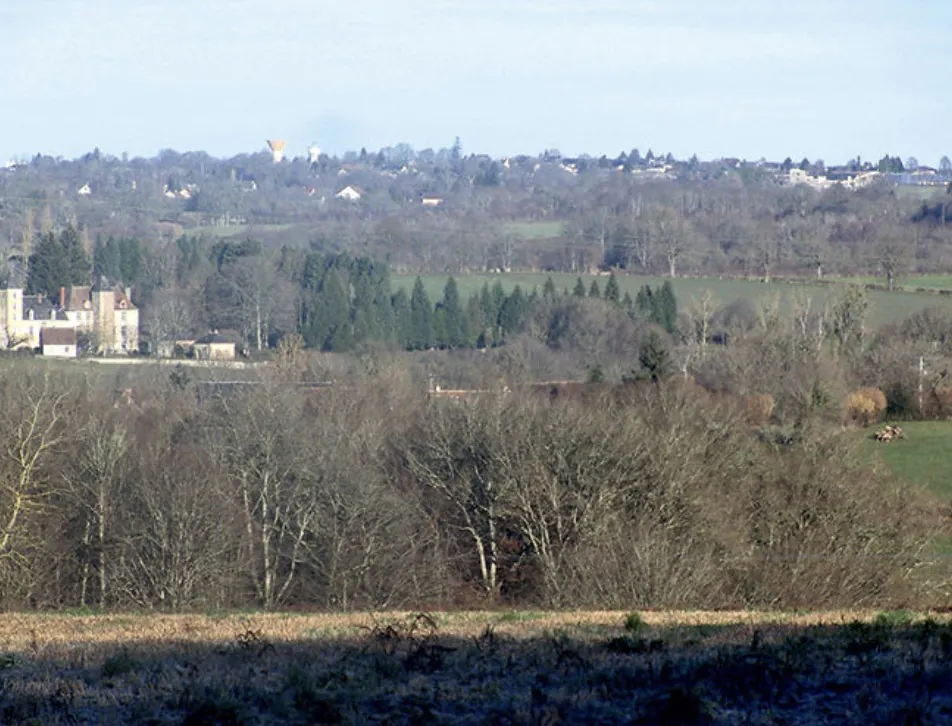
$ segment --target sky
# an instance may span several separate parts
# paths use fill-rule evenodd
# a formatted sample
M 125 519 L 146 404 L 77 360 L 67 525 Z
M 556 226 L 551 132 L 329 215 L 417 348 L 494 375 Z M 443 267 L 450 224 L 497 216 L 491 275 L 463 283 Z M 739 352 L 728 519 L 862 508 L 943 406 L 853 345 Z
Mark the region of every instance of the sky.
M 946 89 L 951 57 L 952 2 L 941 0 L 412 0 L 0 0 L 0 161 L 42 153 L 71 158 L 99 147 L 104 153 L 151 157 L 164 148 L 223 156 L 265 150 L 265 138 L 286 138 L 290 155 L 303 155 L 313 142 L 329 153 L 407 143 L 418 149 L 448 147 L 460 136 L 464 152 L 504 155 L 559 149 L 564 155 L 613 155 L 636 148 L 685 157 L 804 158 L 839 164 L 857 156 L 875 161 L 887 153 L 934 165 L 952 149 L 947 129 L 950 103 Z

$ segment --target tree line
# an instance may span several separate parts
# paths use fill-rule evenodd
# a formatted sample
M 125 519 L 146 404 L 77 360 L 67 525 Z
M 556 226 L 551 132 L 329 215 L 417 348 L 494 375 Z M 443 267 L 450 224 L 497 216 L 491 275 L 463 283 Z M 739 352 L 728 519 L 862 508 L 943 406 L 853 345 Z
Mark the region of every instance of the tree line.
M 428 396 L 413 368 L 392 357 L 360 376 L 341 376 L 331 388 L 307 389 L 291 355 L 287 364 L 238 386 L 141 368 L 118 385 L 115 377 L 7 360 L 0 367 L 0 603 L 3 607 L 192 610 L 236 607 L 333 609 L 467 607 L 483 604 L 541 607 L 638 608 L 849 607 L 926 606 L 934 594 L 913 574 L 929 531 L 920 494 L 866 463 L 853 437 L 807 422 L 784 444 L 760 436 L 737 405 L 674 380 L 616 386 L 593 384 L 571 391 L 498 386 L 461 402 Z
M 483 155 L 396 147 L 334 159 L 323 157 L 314 165 L 304 158 L 275 166 L 265 153 L 218 160 L 201 153 L 182 154 L 166 151 L 153 159 L 121 160 L 94 152 L 72 162 L 43 157 L 0 176 L 0 239 L 25 260 L 38 236 L 68 226 L 118 239 L 139 239 L 150 252 L 159 253 L 183 230 L 195 236 L 205 231 L 237 243 L 251 232 L 272 250 L 286 246 L 385 259 L 401 274 L 457 274 L 504 269 L 549 269 L 574 272 L 618 266 L 651 275 L 715 274 L 769 278 L 778 275 L 816 276 L 944 271 L 952 264 L 947 185 L 952 178 L 952 162 L 943 157 L 931 186 L 901 194 L 893 177 L 916 162 L 888 154 L 877 162 L 852 159 L 836 173 L 882 172 L 880 180 L 858 190 L 839 183 L 820 188 L 788 185 L 785 175 L 795 163 L 772 164 L 726 160 L 678 160 L 661 153 L 624 152 L 615 157 L 565 159 L 556 150 L 499 160 Z M 344 183 L 360 187 L 364 194 L 357 205 L 334 198 Z M 798 167 L 813 174 L 833 173 L 822 161 L 803 159 Z M 77 179 L 84 177 L 94 190 L 89 198 L 76 195 Z M 662 181 L 634 172 L 671 167 Z M 437 210 L 421 206 L 423 195 L 445 200 Z

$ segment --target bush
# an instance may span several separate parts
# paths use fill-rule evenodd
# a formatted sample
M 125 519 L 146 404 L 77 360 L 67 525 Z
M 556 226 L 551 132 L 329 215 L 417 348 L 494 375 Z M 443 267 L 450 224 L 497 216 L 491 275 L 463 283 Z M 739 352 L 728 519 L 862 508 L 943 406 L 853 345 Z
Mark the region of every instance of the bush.
M 846 423 L 855 423 L 865 426 L 878 421 L 887 408 L 886 398 L 882 391 L 876 388 L 862 388 L 846 397 Z
M 752 394 L 744 397 L 744 405 L 746 417 L 750 424 L 756 426 L 762 426 L 769 422 L 773 413 L 775 406 L 774 398 L 769 394 Z

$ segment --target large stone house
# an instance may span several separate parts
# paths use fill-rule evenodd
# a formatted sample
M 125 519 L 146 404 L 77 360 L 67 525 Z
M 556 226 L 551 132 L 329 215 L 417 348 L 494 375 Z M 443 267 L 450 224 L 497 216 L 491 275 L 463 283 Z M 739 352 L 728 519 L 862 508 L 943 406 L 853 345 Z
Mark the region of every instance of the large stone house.
M 111 286 L 104 280 L 95 286 L 75 286 L 61 289 L 57 299 L 41 295 L 25 295 L 22 288 L 10 285 L 0 288 L 0 348 L 41 348 L 41 331 L 52 329 L 70 329 L 90 336 L 96 351 L 104 354 L 129 353 L 139 350 L 139 311 L 131 302 L 129 291 L 117 286 Z

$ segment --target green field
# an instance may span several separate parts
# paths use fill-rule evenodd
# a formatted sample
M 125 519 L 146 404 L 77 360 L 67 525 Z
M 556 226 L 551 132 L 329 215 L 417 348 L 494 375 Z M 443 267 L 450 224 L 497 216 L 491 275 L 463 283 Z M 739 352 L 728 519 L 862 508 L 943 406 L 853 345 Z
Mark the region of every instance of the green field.
M 526 240 L 538 240 L 552 238 L 560 236 L 563 231 L 563 224 L 559 221 L 540 221 L 538 222 L 514 222 L 504 225 L 504 231 Z
M 921 288 L 939 290 L 952 290 L 952 274 L 934 274 L 926 275 L 896 276 L 894 286 L 913 290 Z M 846 277 L 830 278 L 838 281 L 859 284 L 871 284 L 886 285 L 885 277 L 865 276 L 856 276 L 854 277 Z
M 903 422 L 902 427 L 906 438 L 885 445 L 870 440 L 869 446 L 877 448 L 882 458 L 894 473 L 913 483 L 924 486 L 938 496 L 952 502 L 952 422 L 942 421 Z
M 739 299 L 764 300 L 778 293 L 785 308 L 790 305 L 795 295 L 805 293 L 812 297 L 815 306 L 820 307 L 832 296 L 840 292 L 839 286 L 777 283 L 765 284 L 761 282 L 711 277 L 713 278 L 677 278 L 672 281 L 681 307 L 686 307 L 705 290 L 710 290 L 718 304 L 726 305 Z M 926 293 L 873 291 L 869 291 L 870 306 L 869 323 L 873 327 L 906 318 L 918 311 L 928 307 L 937 307 L 952 312 L 952 296 L 942 296 Z M 536 286 L 540 291 L 548 277 L 552 277 L 559 291 L 570 290 L 574 287 L 577 275 L 562 273 L 510 273 L 501 275 L 485 274 L 464 275 L 456 279 L 464 301 L 486 283 L 492 284 L 498 278 L 507 292 L 519 284 L 527 292 Z M 618 279 L 623 295 L 627 290 L 633 297 L 641 286 L 648 284 L 654 286 L 662 284 L 667 278 L 621 275 Z M 421 278 L 430 297 L 435 300 L 440 298 L 447 279 L 446 275 L 426 275 Z M 394 288 L 402 287 L 409 293 L 414 281 L 414 276 L 394 276 Z M 607 280 L 605 276 L 594 277 L 582 275 L 587 288 L 595 278 L 603 290 Z

